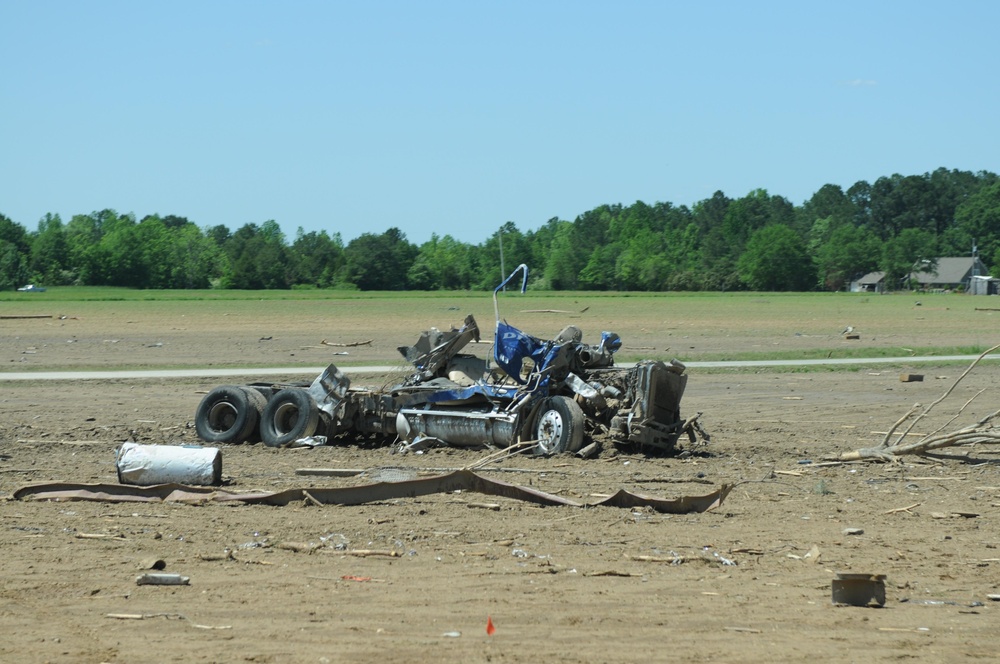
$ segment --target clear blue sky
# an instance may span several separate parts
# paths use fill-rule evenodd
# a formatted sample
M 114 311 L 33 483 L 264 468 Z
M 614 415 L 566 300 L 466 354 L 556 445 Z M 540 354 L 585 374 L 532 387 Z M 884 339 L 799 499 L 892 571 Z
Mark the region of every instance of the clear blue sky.
M 396 226 L 418 245 L 435 233 L 479 244 L 509 220 L 526 232 L 554 217 L 568 220 L 603 203 L 666 202 L 688 206 L 719 191 L 738 198 L 760 187 L 800 204 L 826 183 L 848 186 L 888 174 L 919 175 L 940 168 L 1000 172 L 999 2 L 853 1 L 824 3 L 724 1 L 405 2 L 0 0 L 0 212 L 32 231 L 46 212 L 64 218 L 109 207 L 123 213 L 185 216 L 202 227 L 278 221 L 291 242 L 298 227 L 341 233 L 344 240 Z

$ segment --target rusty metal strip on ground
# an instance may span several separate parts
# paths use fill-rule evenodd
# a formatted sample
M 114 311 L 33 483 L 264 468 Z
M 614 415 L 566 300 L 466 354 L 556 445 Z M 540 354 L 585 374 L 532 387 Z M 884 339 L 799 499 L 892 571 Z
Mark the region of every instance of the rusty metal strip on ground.
M 195 503 L 236 501 L 251 504 L 284 505 L 305 500 L 326 505 L 353 505 L 459 491 L 467 491 L 519 500 L 546 506 L 650 508 L 658 512 L 677 514 L 708 511 L 719 506 L 731 490 L 732 485 L 724 485 L 708 495 L 665 499 L 620 490 L 612 496 L 595 503 L 581 503 L 540 491 L 484 477 L 468 470 L 460 470 L 448 474 L 399 482 L 382 482 L 354 487 L 294 489 L 262 493 L 235 493 L 209 488 L 170 484 L 142 487 L 128 485 L 56 483 L 23 486 L 14 492 L 12 498 L 18 500 L 84 500 L 114 502 L 170 502 Z

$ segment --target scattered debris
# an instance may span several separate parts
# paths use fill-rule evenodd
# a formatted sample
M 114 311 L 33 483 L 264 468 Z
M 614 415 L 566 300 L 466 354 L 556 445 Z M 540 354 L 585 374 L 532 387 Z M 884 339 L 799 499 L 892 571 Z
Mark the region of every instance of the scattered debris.
M 156 570 L 161 571 L 166 568 L 166 563 L 163 559 L 155 558 L 148 558 L 140 561 L 138 565 L 138 569 L 149 570 Z
M 348 469 L 326 468 L 300 468 L 295 470 L 295 475 L 306 476 L 348 477 L 358 476 L 366 472 L 364 469 Z
M 232 629 L 232 625 L 220 626 L 205 625 L 195 623 L 182 614 L 176 613 L 135 614 L 108 613 L 104 616 L 111 619 L 124 620 L 144 620 L 157 618 L 176 619 L 188 622 L 193 628 L 212 630 L 227 630 Z
M 320 346 L 339 347 L 357 347 L 361 346 L 370 345 L 373 343 L 374 339 L 370 339 L 362 341 L 346 343 L 339 343 L 329 342 L 325 339 L 320 341 Z
M 488 457 L 478 462 L 470 464 L 462 468 L 450 467 L 413 467 L 404 469 L 412 473 L 437 474 L 454 472 L 458 470 L 474 470 L 505 473 L 551 474 L 567 474 L 563 471 L 550 469 L 524 468 L 511 468 L 486 465 L 496 459 Z M 382 481 L 390 481 L 386 479 L 389 470 L 403 470 L 397 466 L 368 469 L 334 468 L 300 468 L 295 470 L 295 475 L 308 476 L 351 477 L 362 475 L 371 478 L 378 478 Z M 650 478 L 643 481 L 662 482 L 688 482 L 697 480 L 679 480 L 667 478 Z M 706 480 L 700 483 L 711 484 L 711 481 Z M 414 479 L 413 476 L 404 479 Z
M 489 510 L 494 511 L 498 511 L 501 509 L 501 505 L 496 503 L 471 502 L 465 504 L 470 508 L 476 508 Z
M 179 574 L 163 573 L 146 573 L 136 577 L 136 585 L 189 585 L 190 578 Z
M 224 554 L 198 554 L 196 557 L 200 560 L 208 562 L 235 561 L 236 559 L 232 550 L 227 548 Z
M 103 533 L 82 533 L 78 532 L 73 536 L 77 539 L 107 539 L 121 541 L 127 541 L 127 538 L 121 536 Z
M 954 600 L 930 599 L 921 599 L 901 598 L 899 603 L 905 603 L 917 605 L 934 606 L 950 606 L 976 608 L 984 606 L 982 602 L 978 601 L 966 602 L 962 602 Z
M 833 604 L 857 606 L 873 606 L 882 607 L 885 603 L 885 583 L 886 575 L 878 574 L 837 573 L 836 578 L 831 581 L 831 596 Z
M 550 313 L 569 314 L 574 312 L 565 310 L 547 309 L 536 309 L 534 310 L 521 310 L 521 313 L 532 313 L 530 314 L 539 313 Z
M 276 549 L 286 550 L 300 553 L 302 552 L 311 553 L 317 549 L 322 548 L 323 544 L 294 542 L 282 542 L 276 545 Z
M 936 519 L 963 518 L 970 519 L 979 517 L 979 513 L 963 512 L 931 512 L 929 517 Z
M 639 562 L 662 563 L 673 565 L 679 565 L 688 562 L 696 562 L 713 563 L 718 561 L 706 557 L 698 556 L 689 557 L 680 555 L 666 556 L 634 555 L 628 555 L 629 559 Z
M 399 557 L 402 555 L 400 551 L 396 550 L 375 550 L 367 549 L 345 550 L 338 550 L 334 549 L 334 552 L 346 555 L 360 557 Z

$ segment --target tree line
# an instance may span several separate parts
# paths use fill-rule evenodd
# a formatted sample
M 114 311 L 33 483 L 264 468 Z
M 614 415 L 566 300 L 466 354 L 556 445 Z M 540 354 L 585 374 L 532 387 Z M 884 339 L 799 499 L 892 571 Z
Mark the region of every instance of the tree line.
M 879 177 L 873 184 L 862 180 L 847 189 L 827 183 L 800 206 L 760 188 L 738 199 L 719 192 L 688 207 L 667 202 L 602 205 L 569 221 L 553 218 L 536 229 L 523 232 L 510 221 L 477 245 L 435 234 L 424 244 L 414 244 L 395 226 L 381 233 L 365 233 L 345 243 L 337 232 L 299 230 L 290 242 L 275 220 L 247 224 L 233 231 L 223 225 L 200 227 L 183 216 L 152 214 L 141 219 L 109 209 L 63 219 L 47 213 L 32 232 L 0 213 L 0 290 L 32 282 L 47 285 L 105 285 L 152 289 L 230 288 L 235 289 L 344 288 L 366 290 L 491 290 L 501 279 L 501 260 L 508 270 L 523 262 L 532 268 L 533 288 L 559 290 L 714 291 L 728 290 L 837 291 L 868 271 L 884 270 L 887 284 L 900 284 L 916 263 L 944 256 L 969 256 L 974 249 L 987 266 L 1000 272 L 1000 177 L 987 171 L 974 172 L 940 169 L 921 175 Z

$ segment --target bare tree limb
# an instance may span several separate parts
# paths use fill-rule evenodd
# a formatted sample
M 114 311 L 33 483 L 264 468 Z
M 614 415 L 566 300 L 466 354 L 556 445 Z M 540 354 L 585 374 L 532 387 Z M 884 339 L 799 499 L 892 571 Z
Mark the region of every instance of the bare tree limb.
M 370 339 L 363 341 L 354 342 L 348 343 L 337 343 L 329 342 L 324 338 L 320 343 L 321 346 L 340 347 L 355 347 L 372 344 L 374 340 Z
M 919 403 L 914 405 L 892 426 L 878 445 L 841 454 L 839 461 L 874 460 L 886 462 L 897 461 L 899 455 L 912 454 L 923 455 L 933 450 L 956 446 L 966 446 L 982 444 L 1000 444 L 1000 430 L 992 424 L 996 418 L 1000 417 L 1000 409 L 983 417 L 975 423 L 954 431 L 943 433 L 946 427 L 951 426 L 986 389 L 981 390 L 965 402 L 954 416 L 948 419 L 946 423 L 915 441 L 905 442 L 918 422 L 927 417 L 932 410 L 950 396 L 961 382 L 980 362 L 986 356 L 1000 349 L 999 344 L 981 353 L 942 395 L 913 417 L 921 407 Z M 912 417 L 909 426 L 896 435 L 896 431 Z

